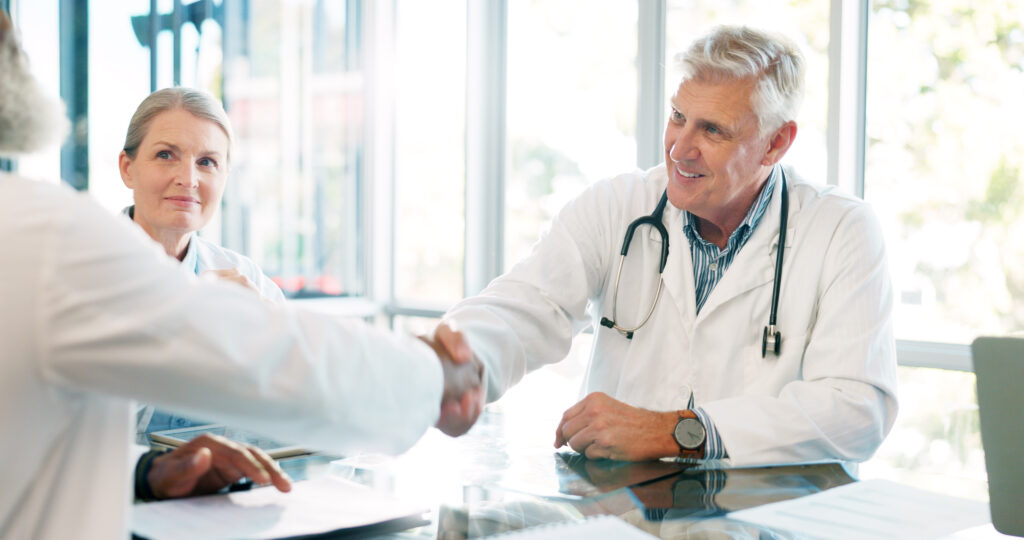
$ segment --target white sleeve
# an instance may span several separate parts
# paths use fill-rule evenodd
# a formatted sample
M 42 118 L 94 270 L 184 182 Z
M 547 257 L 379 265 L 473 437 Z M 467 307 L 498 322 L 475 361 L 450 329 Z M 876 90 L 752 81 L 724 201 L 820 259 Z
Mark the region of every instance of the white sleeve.
M 541 366 L 563 360 L 569 352 L 573 336 L 591 323 L 587 315 L 588 302 L 602 290 L 610 257 L 618 252 L 610 231 L 623 209 L 615 202 L 624 199 L 623 191 L 629 182 L 604 181 L 594 185 L 560 211 L 548 231 L 534 247 L 532 253 L 506 273 L 493 281 L 479 294 L 457 304 L 445 315 L 445 319 L 456 321 L 476 355 L 486 367 L 489 401 L 496 400 L 527 373 Z
M 897 413 L 895 344 L 892 326 L 893 296 L 880 225 L 867 205 L 859 205 L 841 216 L 825 252 L 820 254 L 821 280 L 817 285 L 817 312 L 804 346 L 800 379 L 786 384 L 777 397 L 757 396 L 740 396 L 703 404 L 704 409 L 714 422 L 730 457 L 738 465 L 800 461 L 830 457 L 854 461 L 868 459 L 892 427 Z
M 236 426 L 316 449 L 339 452 L 372 451 L 398 452 L 410 447 L 438 417 L 443 382 L 439 362 L 431 350 L 413 337 L 393 335 L 357 322 L 343 322 L 286 305 L 273 305 L 236 286 L 195 279 L 162 254 L 138 229 L 81 198 L 65 215 L 52 217 L 60 223 L 51 245 L 41 246 L 47 258 L 42 266 L 38 329 L 42 376 L 68 389 L 95 391 L 131 398 Z

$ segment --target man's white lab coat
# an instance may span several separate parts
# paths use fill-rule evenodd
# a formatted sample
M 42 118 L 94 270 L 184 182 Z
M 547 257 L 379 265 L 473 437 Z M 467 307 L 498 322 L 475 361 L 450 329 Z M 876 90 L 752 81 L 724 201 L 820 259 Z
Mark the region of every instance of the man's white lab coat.
M 496 399 L 528 371 L 565 358 L 573 335 L 588 326 L 597 328 L 583 393 L 602 391 L 631 405 L 661 411 L 686 409 L 692 392 L 695 405 L 703 407 L 719 430 L 725 448 L 734 465 L 827 459 L 864 460 L 871 456 L 893 424 L 897 411 L 895 347 L 891 322 L 892 294 L 881 231 L 874 215 L 863 201 L 803 181 L 789 170 L 789 214 L 777 326 L 783 337 L 781 356 L 761 357 L 762 333 L 768 321 L 779 228 L 781 182 L 775 182 L 775 192 L 761 221 L 697 315 L 690 247 L 682 227 L 682 212 L 669 204 L 664 215 L 670 246 L 662 296 L 649 322 L 630 339 L 598 324 L 602 316 L 612 317 L 612 297 L 621 246 L 628 223 L 653 211 L 668 181 L 663 165 L 596 183 L 559 213 L 546 236 L 534 248 L 533 253 L 477 296 L 457 304 L 446 316 L 457 321 L 488 371 L 489 399 Z M 618 296 L 617 323 L 632 328 L 645 317 L 657 290 L 661 238 L 650 226 L 637 229 L 624 265 Z

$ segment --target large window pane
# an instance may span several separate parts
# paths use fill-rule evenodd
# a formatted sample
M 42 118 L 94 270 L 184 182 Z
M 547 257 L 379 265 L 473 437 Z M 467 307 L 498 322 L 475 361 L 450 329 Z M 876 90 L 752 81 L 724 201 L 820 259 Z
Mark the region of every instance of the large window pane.
M 828 84 L 829 2 L 804 0 L 669 0 L 667 11 L 666 97 L 671 99 L 678 87 L 678 73 L 674 68 L 674 55 L 685 50 L 693 40 L 707 33 L 715 26 L 723 24 L 744 25 L 784 34 L 798 45 L 806 58 L 806 90 L 803 105 L 797 119 L 799 128 L 797 138 L 782 162 L 794 165 L 798 171 L 811 182 L 827 183 L 827 148 Z M 666 98 L 666 119 L 669 110 Z
M 364 117 L 362 104 L 365 90 L 362 68 L 362 1 L 295 3 L 283 0 L 257 0 L 243 10 L 238 3 L 227 7 L 227 28 L 233 32 L 225 38 L 224 99 L 236 133 L 232 174 L 226 193 L 222 236 L 226 245 L 249 254 L 291 296 L 339 295 L 364 295 L 361 194 Z M 202 66 L 202 54 L 194 64 Z
M 887 238 L 896 293 L 896 330 L 898 338 L 943 342 L 969 343 L 977 334 L 1001 334 L 1024 329 L 1024 143 L 1019 124 L 1024 111 L 1024 2 L 951 0 L 940 2 L 901 1 L 873 1 L 869 29 L 867 126 L 868 130 L 865 193 L 882 219 Z
M 508 11 L 507 161 L 505 247 L 504 261 L 507 268 L 525 256 L 551 217 L 589 183 L 636 168 L 637 30 L 637 6 L 635 2 L 570 0 L 526 0 L 509 2 Z
M 437 304 L 441 309 L 462 297 L 464 268 L 465 122 L 466 9 L 464 0 L 440 0 L 436 1 L 400 0 L 397 5 L 395 79 L 396 83 L 395 136 L 395 297 L 401 303 Z

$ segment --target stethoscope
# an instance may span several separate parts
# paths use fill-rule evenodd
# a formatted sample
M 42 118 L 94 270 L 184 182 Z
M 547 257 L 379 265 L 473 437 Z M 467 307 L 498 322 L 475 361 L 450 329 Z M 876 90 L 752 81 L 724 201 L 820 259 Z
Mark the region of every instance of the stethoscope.
M 669 235 L 662 222 L 663 213 L 667 203 L 667 189 L 662 195 L 655 209 L 650 215 L 642 216 L 629 224 L 622 245 L 612 300 L 612 319 L 603 316 L 599 324 L 616 330 L 627 339 L 632 339 L 634 332 L 644 326 L 653 314 L 661 294 L 664 282 L 662 275 L 667 262 L 669 243 Z M 656 229 L 661 237 L 661 251 L 659 269 L 659 285 L 651 306 L 643 320 L 634 328 L 625 328 L 616 323 L 617 315 L 617 300 L 623 264 L 635 231 L 640 225 L 649 225 Z M 762 347 L 762 356 L 764 359 L 770 349 L 777 357 L 781 349 L 781 334 L 776 327 L 786 233 L 788 218 L 788 192 L 785 172 L 781 169 L 781 200 L 780 227 L 769 321 L 763 332 Z

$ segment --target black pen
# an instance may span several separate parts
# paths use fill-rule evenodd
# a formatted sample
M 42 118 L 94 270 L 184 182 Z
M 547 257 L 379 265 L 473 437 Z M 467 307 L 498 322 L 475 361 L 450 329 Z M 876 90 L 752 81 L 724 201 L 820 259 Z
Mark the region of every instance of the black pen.
M 227 491 L 232 492 L 246 491 L 251 489 L 254 485 L 253 481 L 247 477 L 244 477 L 226 487 Z

